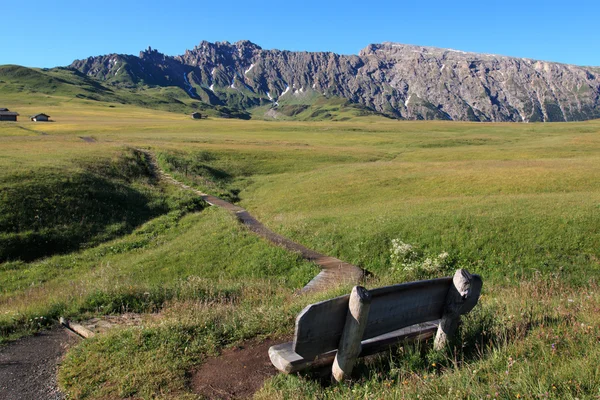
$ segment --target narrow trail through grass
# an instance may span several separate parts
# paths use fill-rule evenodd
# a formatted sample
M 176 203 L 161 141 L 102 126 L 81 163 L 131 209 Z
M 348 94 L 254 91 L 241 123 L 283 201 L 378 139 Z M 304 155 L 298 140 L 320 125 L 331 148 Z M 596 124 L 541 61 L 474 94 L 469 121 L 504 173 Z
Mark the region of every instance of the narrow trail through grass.
M 171 175 L 161 169 L 153 153 L 146 150 L 140 149 L 148 158 L 150 164 L 154 169 L 155 174 L 161 179 L 165 180 L 184 189 L 192 191 L 202 198 L 208 204 L 223 208 L 233 213 L 240 222 L 245 225 L 248 229 L 272 243 L 294 252 L 299 252 L 304 259 L 315 263 L 323 270 L 316 276 L 303 288 L 301 292 L 328 290 L 334 285 L 358 283 L 364 279 L 364 271 L 358 267 L 333 257 L 321 254 L 274 232 L 266 227 L 243 208 L 211 195 L 206 194 L 177 180 Z
M 284 342 L 293 334 L 295 317 L 306 305 L 347 293 L 349 286 L 296 295 L 319 272 L 315 263 L 256 234 L 235 211 L 207 206 L 196 192 L 157 178 L 133 149 L 146 148 L 174 179 L 242 207 L 272 231 L 317 252 L 327 254 L 374 273 L 361 283 L 369 288 L 443 276 L 460 267 L 483 276 L 487 284 L 479 305 L 465 320 L 457 337 L 457 347 L 439 355 L 423 342 L 359 362 L 354 384 L 325 386 L 314 376 L 275 376 L 266 380 L 255 399 L 437 398 L 596 398 L 600 393 L 599 207 L 600 122 L 537 124 L 489 124 L 379 120 L 371 117 L 347 122 L 292 122 L 209 119 L 194 121 L 189 116 L 97 101 L 17 93 L 2 99 L 29 116 L 41 110 L 56 116 L 56 123 L 42 125 L 27 121 L 0 124 L 0 176 L 6 229 L 0 235 L 30 243 L 41 236 L 69 240 L 64 250 L 42 243 L 48 251 L 34 258 L 0 262 L 0 340 L 2 344 L 47 328 L 61 315 L 76 321 L 119 314 L 126 311 L 152 314 L 142 325 L 115 329 L 72 347 L 61 363 L 58 382 L 65 395 L 80 399 L 132 398 L 198 399 L 192 373 L 212 366 L 229 356 L 239 362 L 241 347 L 254 351 L 267 340 Z M 392 257 L 393 239 L 414 247 L 421 265 Z M 448 265 L 430 270 L 436 256 L 448 252 Z M 239 376 L 226 365 L 227 376 Z M 257 369 L 253 359 L 246 369 Z

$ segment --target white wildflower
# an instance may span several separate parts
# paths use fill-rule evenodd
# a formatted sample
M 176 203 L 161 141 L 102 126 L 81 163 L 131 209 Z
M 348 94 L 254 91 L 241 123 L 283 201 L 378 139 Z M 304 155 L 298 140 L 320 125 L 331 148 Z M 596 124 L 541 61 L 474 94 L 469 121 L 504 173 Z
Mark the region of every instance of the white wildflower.
M 392 239 L 392 245 L 390 249 L 390 258 L 392 265 L 396 268 L 400 267 L 404 267 L 404 269 L 412 264 L 418 257 L 414 247 L 410 244 L 406 243 L 399 239 Z
M 406 271 L 421 270 L 432 272 L 438 271 L 448 266 L 449 258 L 449 253 L 445 251 L 434 257 L 432 256 L 422 259 L 414 246 L 399 239 L 392 239 L 390 251 L 390 259 L 393 269 Z

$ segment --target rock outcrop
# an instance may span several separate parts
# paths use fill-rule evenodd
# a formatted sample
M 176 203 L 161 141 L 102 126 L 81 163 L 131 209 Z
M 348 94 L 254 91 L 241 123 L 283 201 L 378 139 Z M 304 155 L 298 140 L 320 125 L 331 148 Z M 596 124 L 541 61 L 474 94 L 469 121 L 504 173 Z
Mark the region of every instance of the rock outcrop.
M 141 52 L 139 57 L 115 54 L 74 61 L 70 67 L 90 76 L 118 85 L 135 86 L 140 84 L 181 87 L 191 97 L 212 104 L 228 105 L 246 109 L 256 106 L 287 101 L 296 104 L 308 104 L 319 96 L 338 96 L 392 117 L 411 119 L 441 119 L 475 121 L 508 121 L 521 122 L 586 120 L 600 117 L 600 73 L 598 69 L 511 57 L 463 52 L 454 50 L 390 43 L 369 45 L 357 55 L 342 55 L 326 52 L 295 52 L 263 49 L 249 41 L 208 43 L 204 41 L 181 56 L 167 56 L 151 49 Z

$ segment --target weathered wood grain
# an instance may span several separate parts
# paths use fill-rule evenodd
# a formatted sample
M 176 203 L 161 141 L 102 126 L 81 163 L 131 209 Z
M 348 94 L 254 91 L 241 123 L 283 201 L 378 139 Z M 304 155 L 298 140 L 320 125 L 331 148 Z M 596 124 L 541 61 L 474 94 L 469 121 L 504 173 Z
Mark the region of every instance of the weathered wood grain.
M 434 349 L 441 350 L 449 344 L 457 328 L 460 321 L 460 316 L 470 311 L 477 302 L 482 286 L 482 280 L 477 276 L 472 275 L 467 271 L 459 268 L 456 272 L 446 298 L 444 308 L 443 315 L 438 328 L 434 342 Z
M 337 349 L 342 333 L 346 318 L 348 308 L 349 294 L 329 300 L 309 305 L 297 316 L 295 334 L 293 344 L 293 351 L 306 359 L 311 359 L 321 354 Z
M 272 363 L 279 371 L 287 374 L 297 372 L 308 368 L 328 365 L 332 363 L 337 352 L 336 350 L 322 354 L 316 357 L 309 359 L 305 359 L 293 351 L 293 341 L 273 346 L 269 350 L 269 356 Z
M 417 338 L 431 337 L 437 328 L 436 348 L 442 348 L 454 332 L 461 315 L 468 313 L 477 304 L 483 284 L 481 276 L 469 274 L 466 270 L 458 270 L 453 277 L 406 283 L 379 288 L 369 291 L 371 302 L 362 337 L 360 356 L 371 354 L 372 349 L 380 350 L 395 343 L 400 340 L 412 337 Z M 317 361 L 333 361 L 338 346 L 345 346 L 342 336 L 348 313 L 350 296 L 346 295 L 307 306 L 297 317 L 294 341 L 280 349 L 273 347 L 272 362 L 283 372 L 295 371 L 306 367 L 310 363 Z M 427 328 L 422 327 L 427 323 Z
M 437 329 L 437 321 L 417 325 L 392 332 L 373 338 L 361 342 L 361 350 L 359 357 L 375 354 L 394 347 L 402 343 L 426 340 L 432 338 Z M 269 350 L 269 356 L 273 365 L 280 371 L 287 374 L 297 372 L 309 368 L 320 367 L 332 364 L 337 353 L 336 350 L 331 351 L 310 359 L 305 359 L 293 351 L 293 342 L 289 342 L 273 346 Z
M 447 293 L 451 283 L 451 277 L 431 280 L 420 281 L 378 288 L 370 291 L 373 298 L 369 317 L 363 339 L 367 339 L 373 337 L 419 323 L 440 319 L 444 308 Z
M 440 319 L 444 308 L 446 296 L 453 278 L 441 278 L 441 279 L 413 282 L 379 288 L 370 290 L 372 301 L 366 328 L 363 336 L 363 340 L 419 323 Z M 296 332 L 294 340 L 294 351 L 303 357 L 309 359 L 326 352 L 337 349 L 342 333 L 348 308 L 348 295 L 307 306 L 298 316 L 296 320 Z
M 367 320 L 369 316 L 369 311 L 371 304 L 371 294 L 363 287 L 359 286 L 355 286 L 350 294 L 349 305 L 346 320 L 341 338 L 338 346 L 338 350 L 332 368 L 332 376 L 338 383 L 350 378 L 355 362 L 361 350 L 361 341 L 367 324 Z
M 95 336 L 95 333 L 87 328 L 79 324 L 75 323 L 72 322 L 62 317 L 60 317 L 59 321 L 62 325 L 86 339 Z

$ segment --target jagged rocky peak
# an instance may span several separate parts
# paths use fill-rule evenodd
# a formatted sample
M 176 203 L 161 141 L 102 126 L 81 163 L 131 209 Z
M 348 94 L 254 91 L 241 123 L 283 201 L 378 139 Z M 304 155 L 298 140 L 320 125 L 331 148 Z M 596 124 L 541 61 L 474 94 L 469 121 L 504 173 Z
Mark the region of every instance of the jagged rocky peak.
M 262 48 L 258 45 L 248 40 L 240 40 L 234 44 L 234 46 L 239 48 L 246 49 L 257 50 L 261 50 Z
M 359 55 L 362 56 L 374 55 L 383 53 L 392 54 L 409 54 L 426 55 L 439 57 L 446 56 L 455 56 L 461 58 L 509 58 L 509 57 L 490 54 L 486 54 L 450 49 L 416 45 L 396 43 L 394 42 L 385 42 L 378 44 L 371 44 L 360 51 Z
M 482 121 L 514 121 L 519 122 L 583 120 L 600 117 L 600 81 L 598 69 L 518 58 L 387 42 L 367 45 L 358 55 L 342 55 L 324 52 L 295 52 L 263 49 L 250 41 L 244 40 L 235 43 L 203 41 L 180 56 L 169 57 L 149 48 L 138 57 L 113 55 L 76 61 L 70 66 L 104 81 L 125 82 L 124 72 L 129 76 L 128 82 L 178 86 L 191 96 L 213 103 L 233 105 L 246 108 L 267 103 L 277 104 L 280 99 L 292 96 L 307 96 L 311 93 L 321 96 L 338 96 L 393 117 L 411 119 L 440 119 Z M 108 62 L 115 57 L 123 62 Z M 130 67 L 119 70 L 125 62 Z
M 203 40 L 199 45 L 196 45 L 192 50 L 188 50 L 181 56 L 174 57 L 184 64 L 197 66 L 200 65 L 214 66 L 221 65 L 227 67 L 243 66 L 263 50 L 257 45 L 247 40 L 243 40 L 232 44 L 226 41 L 211 43 Z
M 153 49 L 149 46 L 146 50 L 142 51 L 138 54 L 140 59 L 151 60 L 163 60 L 167 57 L 164 54 L 155 49 Z
M 213 43 L 206 41 L 202 41 L 191 50 L 186 50 L 185 54 L 201 53 L 212 52 L 228 52 L 232 53 L 236 52 L 244 54 L 252 53 L 258 50 L 262 50 L 261 47 L 247 40 L 242 40 L 232 44 L 227 41 L 221 42 L 217 42 Z

